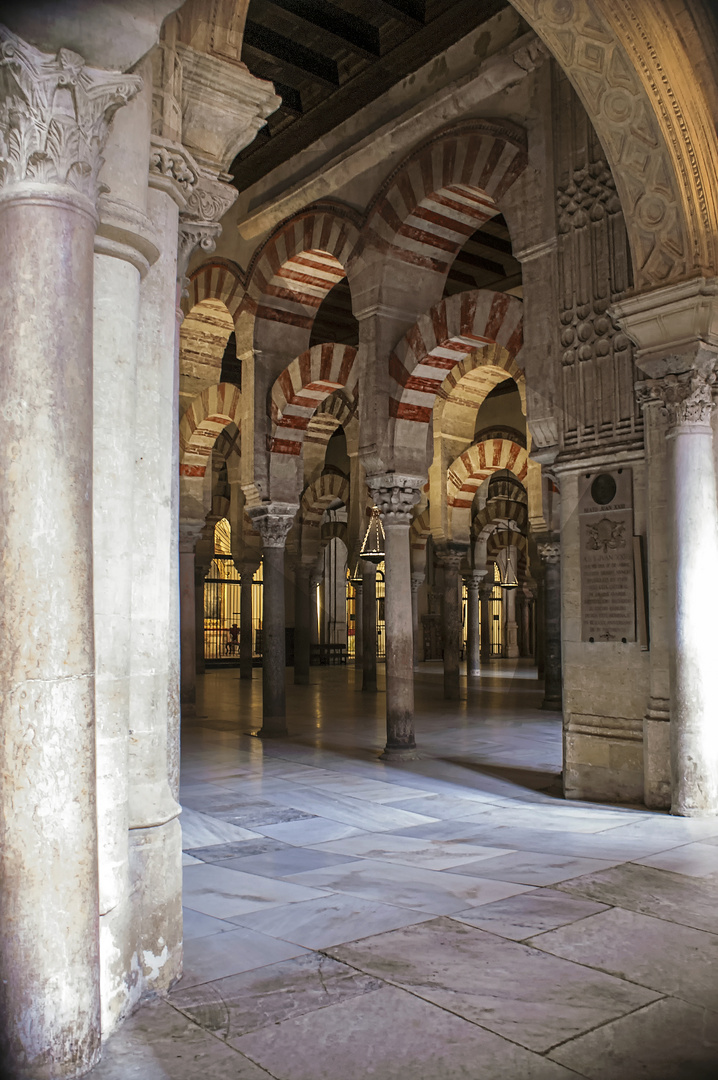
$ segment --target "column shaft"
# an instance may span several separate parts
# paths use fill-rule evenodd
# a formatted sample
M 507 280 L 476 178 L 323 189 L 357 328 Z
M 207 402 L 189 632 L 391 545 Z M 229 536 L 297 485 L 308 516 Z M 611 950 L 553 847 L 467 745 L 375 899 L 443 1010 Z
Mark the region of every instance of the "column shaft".
M 253 676 L 253 592 L 252 585 L 255 571 L 253 567 L 248 569 L 242 568 L 241 573 L 240 600 L 240 680 L 251 680 Z
M 359 669 L 363 667 L 363 584 L 360 577 L 355 587 L 355 615 L 354 630 L 355 652 L 355 668 Z
M 413 644 L 413 663 L 415 669 L 421 661 L 422 648 L 421 635 L 421 628 L 419 614 L 419 590 L 424 580 L 424 573 L 416 572 L 411 575 L 412 622 Z
M 544 623 L 545 629 L 544 644 L 544 697 L 542 708 L 553 710 L 560 710 L 562 706 L 561 631 L 561 583 L 560 546 L 557 542 L 539 543 L 539 553 L 544 563 Z
M 442 602 L 444 690 L 444 697 L 451 700 L 457 700 L 461 697 L 460 668 L 461 607 L 460 598 L 460 579 L 459 570 L 461 558 L 460 554 L 446 554 L 439 557 L 443 569 L 444 585 Z
M 262 648 L 263 658 L 263 723 L 260 735 L 264 737 L 281 737 L 287 734 L 286 721 L 285 676 L 286 661 L 285 644 L 284 546 L 265 546 L 264 555 L 263 580 L 264 584 Z
M 467 677 L 474 677 L 481 674 L 480 653 L 480 617 L 479 598 L 480 576 L 472 574 L 467 580 Z
M 294 647 L 294 684 L 305 685 L 309 684 L 310 678 L 310 625 L 311 619 L 310 596 L 310 580 L 311 568 L 300 565 L 295 566 L 295 624 Z
M 409 752 L 415 749 L 414 719 L 413 642 L 411 600 L 411 576 L 409 530 L 409 521 L 393 521 L 385 515 L 385 604 L 386 652 L 387 741 L 384 756 Z
M 481 585 L 479 591 L 481 606 L 480 616 L 481 626 L 481 631 L 480 654 L 482 660 L 486 661 L 490 659 L 491 655 L 491 620 L 492 616 L 491 607 L 491 598 L 492 588 L 491 584 Z
M 377 612 L 376 589 L 376 567 L 373 563 L 362 561 L 361 565 L 362 581 L 362 631 L 363 635 L 362 658 L 362 669 L 363 673 L 362 690 L 369 692 L 376 692 L 377 688 Z
M 505 654 L 507 658 L 515 658 L 519 656 L 518 637 L 518 626 L 516 614 L 516 610 L 517 588 L 503 589 L 505 602 L 506 622 L 506 647 Z

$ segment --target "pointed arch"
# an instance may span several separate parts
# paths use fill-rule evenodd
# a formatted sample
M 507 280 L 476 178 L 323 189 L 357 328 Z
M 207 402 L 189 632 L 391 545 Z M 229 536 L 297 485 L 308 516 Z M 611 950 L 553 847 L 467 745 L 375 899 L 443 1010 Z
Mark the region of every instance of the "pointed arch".
M 219 383 L 205 389 L 191 404 L 180 421 L 179 429 L 180 451 L 180 475 L 203 477 L 216 439 L 228 425 L 234 423 L 240 430 L 242 394 L 237 387 L 226 383 Z

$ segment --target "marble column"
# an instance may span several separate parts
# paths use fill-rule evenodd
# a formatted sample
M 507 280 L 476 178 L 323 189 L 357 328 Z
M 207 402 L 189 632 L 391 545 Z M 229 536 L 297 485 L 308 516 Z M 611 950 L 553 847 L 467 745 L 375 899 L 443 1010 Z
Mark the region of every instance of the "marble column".
M 285 580 L 284 565 L 286 537 L 293 523 L 297 508 L 294 504 L 268 503 L 248 510 L 253 526 L 261 536 L 263 544 L 263 616 L 262 624 L 263 723 L 258 735 L 264 739 L 287 736 L 285 682 L 286 670 L 285 625 Z
M 535 654 L 538 678 L 543 680 L 545 672 L 545 606 L 544 602 L 545 590 L 543 575 L 541 572 L 541 579 L 537 581 L 535 609 Z
M 492 582 L 486 582 L 479 587 L 479 595 L 481 606 L 480 614 L 481 626 L 481 632 L 480 655 L 482 661 L 488 661 L 491 657 L 491 622 L 492 618 L 491 601 L 493 586 Z
M 520 652 L 522 657 L 529 657 L 533 655 L 531 637 L 531 615 L 532 593 L 528 586 L 524 585 L 521 594 L 523 602 L 521 609 L 521 647 Z
M 363 634 L 362 657 L 362 669 L 363 673 L 362 690 L 369 692 L 377 692 L 377 633 L 376 564 L 362 560 L 360 564 L 362 579 L 362 630 Z
M 64 50 L 55 57 L 36 50 L 0 25 L 0 144 L 5 148 L 0 171 L 0 245 L 4 269 L 0 285 L 0 390 L 3 406 L 0 442 L 2 537 L 1 699 L 0 786 L 2 841 L 0 845 L 0 1059 L 9 1071 L 43 1080 L 80 1076 L 98 1061 L 101 1041 L 92 534 L 93 438 L 93 249 L 97 219 L 98 173 L 110 118 L 140 89 L 141 79 L 88 68 L 77 54 Z
M 481 583 L 485 573 L 473 571 L 464 579 L 467 586 L 467 677 L 475 677 L 481 675 L 480 640 L 480 618 L 479 595 Z
M 196 709 L 197 641 L 196 608 L 196 577 L 195 550 L 198 538 L 204 528 L 204 521 L 181 521 L 179 535 L 179 571 L 181 674 L 180 697 L 183 716 L 196 716 Z
M 354 660 L 356 669 L 363 669 L 363 580 L 361 576 L 357 576 L 354 580 L 355 596 L 355 611 L 354 630 L 355 652 Z
M 295 584 L 295 621 L 294 644 L 294 683 L 300 685 L 308 685 L 310 681 L 311 625 L 311 602 L 310 579 L 312 571 L 312 566 L 299 562 L 294 566 Z
M 443 654 L 444 698 L 457 701 L 461 696 L 460 669 L 460 642 L 461 630 L 460 567 L 463 556 L 463 550 L 449 549 L 437 552 L 437 558 L 443 571 L 442 622 Z
M 422 650 L 421 631 L 421 627 L 419 615 L 419 591 L 426 575 L 422 572 L 412 572 L 411 579 L 412 611 L 413 645 L 413 660 L 414 668 L 417 668 L 421 660 Z
M 411 572 L 409 530 L 411 521 L 411 509 L 419 500 L 425 478 L 388 474 L 366 478 L 375 504 L 380 510 L 385 533 L 385 593 L 387 741 L 383 758 L 409 758 L 415 756 L 412 611 L 411 606 Z
M 254 576 L 258 568 L 258 564 L 242 562 L 240 566 L 240 680 L 251 680 L 253 676 L 253 584 Z
M 706 816 L 718 813 L 718 727 L 715 717 L 718 698 L 718 666 L 715 655 L 714 613 L 718 608 L 718 579 L 713 571 L 718 547 L 718 509 L 711 415 L 714 408 L 715 360 L 701 369 L 649 380 L 640 393 L 660 400 L 666 409 L 668 423 L 669 499 L 668 514 L 671 530 L 669 589 L 673 627 L 673 648 L 671 652 L 670 725 L 670 746 L 672 789 L 671 813 L 683 816 Z
M 561 585 L 560 544 L 557 540 L 538 543 L 538 552 L 544 567 L 544 697 L 541 708 L 560 711 L 562 705 L 561 634 Z
M 505 656 L 508 658 L 516 658 L 519 656 L 518 635 L 518 624 L 517 619 L 516 604 L 518 588 L 505 588 L 502 590 L 504 598 L 506 619 L 505 630 Z M 516 566 L 516 560 L 512 564 Z
M 312 660 L 312 650 L 320 644 L 320 595 L 319 591 L 323 578 L 323 573 L 318 573 L 315 569 L 310 578 L 309 591 L 310 621 L 310 667 Z

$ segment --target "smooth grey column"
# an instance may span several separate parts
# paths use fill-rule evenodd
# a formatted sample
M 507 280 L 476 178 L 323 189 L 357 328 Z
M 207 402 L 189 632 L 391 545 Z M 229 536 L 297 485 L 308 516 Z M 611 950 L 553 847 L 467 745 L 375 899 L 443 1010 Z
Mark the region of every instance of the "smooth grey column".
M 541 579 L 537 581 L 536 598 L 535 635 L 535 653 L 538 678 L 543 680 L 545 671 L 545 584 L 542 572 Z
M 315 566 L 314 571 L 310 577 L 309 590 L 310 616 L 310 667 L 312 662 L 312 648 L 318 646 L 320 642 L 320 613 L 318 609 L 319 601 L 319 587 L 323 579 L 323 573 L 318 573 Z
M 461 696 L 460 669 L 461 605 L 460 596 L 460 579 L 459 570 L 463 554 L 454 550 L 438 553 L 438 559 L 443 571 L 442 624 L 443 646 L 444 698 L 457 701 Z
M 248 511 L 256 530 L 260 533 L 263 543 L 263 592 L 262 647 L 263 723 L 258 735 L 264 738 L 282 737 L 287 735 L 285 682 L 286 672 L 285 623 L 285 579 L 284 562 L 286 537 L 292 525 L 297 507 L 291 504 L 269 503 Z
M 409 758 L 415 756 L 413 661 L 413 638 L 411 596 L 411 569 L 409 531 L 411 520 L 411 508 L 419 499 L 425 479 L 388 474 L 382 477 L 367 477 L 368 486 L 381 513 L 385 534 L 385 597 L 387 742 L 382 758 Z
M 504 595 L 506 618 L 505 652 L 506 658 L 516 658 L 519 656 L 518 635 L 518 626 L 516 608 L 516 604 L 518 587 L 509 589 L 505 588 L 502 590 Z
M 0 285 L 0 505 L 2 540 L 0 811 L 0 1061 L 8 1073 L 47 1080 L 81 1076 L 98 1061 L 101 1041 L 92 534 L 93 436 L 93 249 L 96 224 L 97 175 L 110 116 L 141 86 L 139 79 L 87 68 L 74 52 L 54 57 L 38 51 L 0 26 L 3 78 L 0 93 L 0 141 L 4 150 L 0 177 L 0 247 L 3 269 Z
M 424 580 L 425 576 L 423 572 L 413 572 L 411 576 L 412 604 L 413 655 L 413 662 L 414 668 L 417 668 L 421 660 L 421 635 L 419 613 L 419 602 L 418 598 L 419 590 Z
M 252 680 L 253 674 L 253 581 L 257 568 L 256 564 L 248 564 L 242 563 L 240 569 L 240 680 Z
M 363 667 L 363 579 L 360 577 L 355 580 L 355 616 L 354 629 L 355 651 L 355 668 L 359 669 Z
M 544 566 L 544 596 L 545 652 L 544 675 L 544 698 L 541 707 L 545 709 L 560 710 L 562 706 L 561 635 L 561 588 L 560 543 L 556 541 L 538 543 L 538 550 Z
M 183 716 L 196 716 L 197 633 L 195 549 L 198 537 L 204 527 L 203 522 L 180 522 L 179 559 L 180 627 L 181 665 L 180 697 Z
M 481 675 L 480 650 L 480 622 L 479 589 L 484 574 L 473 572 L 465 578 L 467 590 L 467 677 L 475 677 Z
M 363 560 L 360 564 L 362 576 L 362 631 L 363 635 L 362 658 L 362 669 L 363 673 L 362 690 L 369 692 L 377 692 L 377 613 L 376 588 L 376 565 Z
M 294 569 L 295 579 L 295 622 L 294 645 L 294 683 L 300 685 L 307 685 L 310 681 L 310 654 L 311 650 L 310 633 L 311 614 L 310 599 L 310 580 L 312 567 L 297 562 Z
M 480 617 L 481 623 L 481 631 L 480 654 L 481 660 L 488 661 L 491 656 L 491 620 L 492 616 L 491 607 L 491 596 L 493 589 L 492 583 L 486 582 L 479 587 L 479 594 L 481 605 Z

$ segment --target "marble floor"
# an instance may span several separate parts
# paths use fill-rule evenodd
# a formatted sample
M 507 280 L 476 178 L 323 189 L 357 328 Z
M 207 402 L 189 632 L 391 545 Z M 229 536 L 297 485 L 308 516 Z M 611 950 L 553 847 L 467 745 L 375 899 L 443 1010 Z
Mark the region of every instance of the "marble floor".
M 423 756 L 395 766 L 376 760 L 383 743 L 384 694 L 361 694 L 353 667 L 313 669 L 310 687 L 288 686 L 289 739 L 265 742 L 252 736 L 261 723 L 261 676 L 242 684 L 236 671 L 209 672 L 201 682 L 200 719 L 183 723 L 185 974 L 170 994 L 145 1004 L 109 1042 L 93 1080 L 261 1080 L 569 1080 L 713 1080 L 718 1074 L 718 820 L 686 820 L 627 807 L 565 802 L 560 796 L 561 728 L 559 715 L 539 711 L 540 687 L 526 663 L 495 663 L 461 703 L 443 701 L 439 669 L 417 674 L 417 739 Z

